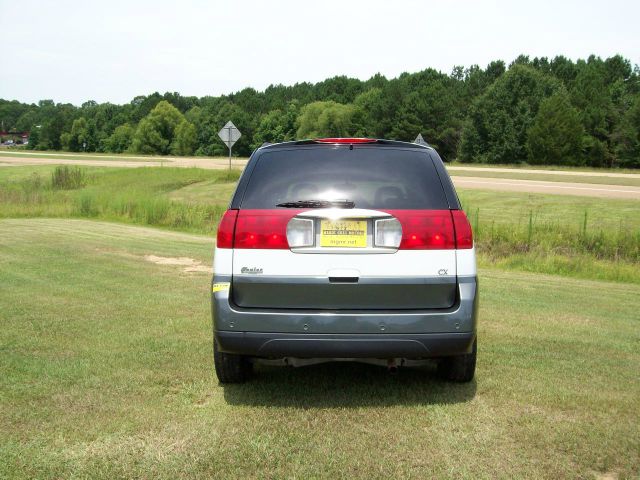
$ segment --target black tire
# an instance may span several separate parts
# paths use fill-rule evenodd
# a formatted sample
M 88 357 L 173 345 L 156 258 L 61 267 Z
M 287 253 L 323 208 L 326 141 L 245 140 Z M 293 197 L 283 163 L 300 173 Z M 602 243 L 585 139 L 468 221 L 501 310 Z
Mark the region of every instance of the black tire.
M 472 353 L 442 358 L 438 365 L 438 373 L 440 377 L 448 381 L 461 382 L 469 382 L 474 378 L 477 354 L 477 338 L 473 343 Z
M 252 370 L 252 365 L 248 358 L 244 356 L 220 352 L 218 349 L 217 343 L 214 339 L 214 362 L 216 374 L 220 383 L 240 383 L 244 382 L 250 377 Z

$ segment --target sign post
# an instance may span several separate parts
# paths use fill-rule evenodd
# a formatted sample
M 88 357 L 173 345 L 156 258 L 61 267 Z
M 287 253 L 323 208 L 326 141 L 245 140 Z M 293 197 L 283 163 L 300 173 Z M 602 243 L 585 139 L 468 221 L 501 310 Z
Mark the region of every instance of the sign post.
M 219 138 L 228 146 L 229 152 L 229 169 L 231 169 L 231 159 L 232 147 L 237 141 L 241 137 L 241 133 L 237 127 L 229 120 L 222 129 L 218 133 Z

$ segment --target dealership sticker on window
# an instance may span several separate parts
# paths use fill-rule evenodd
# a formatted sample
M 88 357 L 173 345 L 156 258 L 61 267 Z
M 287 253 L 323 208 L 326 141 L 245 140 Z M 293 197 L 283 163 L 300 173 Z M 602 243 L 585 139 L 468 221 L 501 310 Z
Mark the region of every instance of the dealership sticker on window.
M 212 288 L 212 292 L 216 292 L 225 291 L 229 290 L 230 286 L 230 282 L 221 282 L 219 283 L 213 283 Z

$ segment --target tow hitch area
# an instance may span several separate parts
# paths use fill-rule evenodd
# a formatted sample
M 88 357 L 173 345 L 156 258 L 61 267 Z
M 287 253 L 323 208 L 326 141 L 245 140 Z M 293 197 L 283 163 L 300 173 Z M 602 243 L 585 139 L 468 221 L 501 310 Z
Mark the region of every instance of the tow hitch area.
M 272 359 L 254 358 L 253 363 L 262 365 L 275 366 L 301 367 L 332 362 L 352 362 L 368 364 L 384 367 L 391 373 L 397 373 L 399 367 L 417 367 L 427 365 L 433 363 L 433 360 L 428 359 L 418 360 L 414 359 L 398 358 L 385 359 L 367 358 L 301 358 L 287 357 L 279 359 Z

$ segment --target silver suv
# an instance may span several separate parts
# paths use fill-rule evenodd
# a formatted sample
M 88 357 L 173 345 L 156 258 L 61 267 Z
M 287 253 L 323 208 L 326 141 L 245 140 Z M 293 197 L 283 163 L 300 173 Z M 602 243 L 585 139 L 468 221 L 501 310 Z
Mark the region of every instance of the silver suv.
M 255 362 L 298 366 L 322 361 L 347 360 L 381 363 L 392 369 L 437 359 L 439 375 L 448 380 L 467 382 L 473 379 L 476 361 L 477 272 L 471 228 L 439 155 L 430 147 L 402 142 L 355 138 L 334 138 L 292 142 L 263 146 L 253 153 L 218 229 L 212 288 L 212 300 L 215 370 L 221 383 L 232 383 L 246 380 Z

